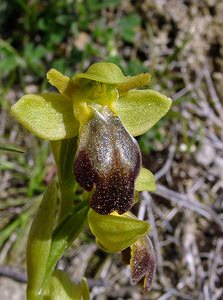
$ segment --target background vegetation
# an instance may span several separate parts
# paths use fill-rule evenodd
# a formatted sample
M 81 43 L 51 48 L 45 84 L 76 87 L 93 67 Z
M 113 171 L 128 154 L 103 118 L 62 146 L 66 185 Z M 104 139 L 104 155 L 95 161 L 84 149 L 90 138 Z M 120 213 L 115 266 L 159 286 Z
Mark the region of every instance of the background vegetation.
M 140 288 L 131 286 L 128 268 L 121 263 L 119 254 L 115 255 L 105 254 L 96 247 L 93 239 L 88 231 L 77 241 L 58 266 L 67 270 L 73 280 L 78 280 L 84 275 L 88 278 L 91 291 L 92 299 L 172 299 L 208 299 L 223 299 L 223 240 L 222 236 L 223 226 L 223 107 L 222 102 L 223 88 L 222 84 L 223 76 L 223 4 L 221 0 L 167 0 L 122 1 L 118 0 L 101 1 L 97 0 L 64 0 L 50 1 L 23 0 L 7 1 L 1 0 L 0 5 L 0 167 L 0 294 L 3 299 L 24 299 L 25 265 L 25 245 L 30 224 L 39 202 L 42 192 L 55 174 L 55 167 L 49 152 L 48 143 L 41 141 L 31 135 L 10 117 L 9 111 L 12 104 L 25 93 L 35 93 L 49 89 L 45 74 L 51 67 L 55 67 L 67 75 L 86 70 L 89 65 L 97 61 L 108 61 L 117 63 L 125 73 L 131 75 L 145 71 L 151 72 L 153 76 L 151 88 L 160 91 L 175 100 L 171 110 L 159 124 L 138 140 L 142 150 L 144 165 L 156 174 L 158 189 L 156 193 L 151 194 L 143 193 L 141 203 L 134 212 L 152 224 L 151 237 L 156 248 L 158 269 L 152 290 L 149 295 L 142 295 Z M 5 151 L 7 147 L 14 151 Z

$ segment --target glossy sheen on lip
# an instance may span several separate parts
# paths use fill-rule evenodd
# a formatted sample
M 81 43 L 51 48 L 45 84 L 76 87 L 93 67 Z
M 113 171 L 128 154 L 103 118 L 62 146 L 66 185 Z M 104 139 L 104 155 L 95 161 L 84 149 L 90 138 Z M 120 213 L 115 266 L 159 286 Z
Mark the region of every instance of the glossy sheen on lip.
M 134 192 L 134 184 L 136 176 L 138 175 L 141 164 L 141 157 L 138 145 L 125 129 L 118 118 L 110 111 L 106 107 L 94 112 L 94 117 L 81 127 L 80 132 L 80 139 L 74 163 L 74 174 L 78 183 L 85 189 L 89 191 L 96 188 L 90 203 L 92 209 L 101 214 L 108 214 L 116 210 L 120 214 L 129 210 L 133 204 Z

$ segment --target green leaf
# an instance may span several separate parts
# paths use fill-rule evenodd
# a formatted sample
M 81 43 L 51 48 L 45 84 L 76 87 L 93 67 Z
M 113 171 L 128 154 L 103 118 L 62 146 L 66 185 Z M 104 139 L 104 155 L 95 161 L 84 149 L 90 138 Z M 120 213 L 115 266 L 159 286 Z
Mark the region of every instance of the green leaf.
M 50 279 L 42 300 L 80 300 L 81 298 L 81 288 L 78 284 L 71 282 L 71 281 L 68 276 L 64 271 L 59 270 L 55 270 L 51 278 Z
M 27 298 L 35 300 L 39 299 L 42 292 L 42 286 L 45 276 L 46 269 L 46 265 L 50 251 L 52 235 L 55 218 L 55 211 L 57 200 L 57 191 L 56 182 L 53 181 L 47 190 L 43 197 L 42 201 L 35 217 L 32 224 L 29 235 L 27 246 L 27 256 L 26 254 L 27 264 L 28 281 L 27 290 Z
M 118 98 L 115 104 L 115 109 L 117 114 L 120 118 L 123 124 L 132 136 L 137 136 L 142 134 L 147 131 L 153 126 L 167 113 L 170 108 L 172 102 L 171 99 L 163 95 L 158 92 L 151 90 L 131 90 Z
M 90 294 L 88 285 L 87 281 L 85 277 L 83 277 L 80 283 L 81 291 L 82 296 L 83 300 L 90 300 Z
M 47 284 L 48 280 L 50 277 L 58 261 L 62 256 L 66 250 L 76 238 L 83 229 L 86 223 L 87 219 L 87 215 L 89 207 L 87 201 L 83 201 L 78 205 L 75 206 L 71 212 L 71 213 L 66 216 L 54 231 L 53 236 L 49 257 L 46 268 L 46 276 L 43 284 Z
M 132 15 L 128 15 L 121 18 L 118 25 L 119 29 L 119 31 L 126 42 L 133 42 L 136 36 L 136 34 L 140 25 L 141 20 L 140 17 L 136 14 L 130 14 Z
M 59 94 L 53 93 L 42 93 L 44 94 L 32 95 L 26 95 L 21 98 L 18 102 L 11 107 L 11 113 L 20 123 L 34 134 L 41 138 L 48 140 L 57 140 L 70 138 L 77 135 L 79 126 L 78 121 L 74 118 L 73 111 L 72 102 L 68 101 L 67 98 Z
M 25 153 L 25 150 L 22 149 L 9 144 L 3 144 L 5 145 L 0 144 L 0 150 L 5 151 L 19 153 Z
M 143 236 L 147 233 L 149 229 L 149 225 L 147 222 L 139 220 L 135 217 L 133 217 L 126 213 L 122 215 L 115 214 L 107 215 L 102 215 L 97 213 L 90 208 L 88 215 L 89 226 L 92 232 L 95 236 L 97 240 L 104 250 L 110 252 L 115 252 L 120 251 L 128 247 L 133 243 Z
M 21 58 L 15 48 L 12 47 L 9 42 L 2 40 L 0 37 L 0 70 L 1 78 L 3 78 L 7 76 L 19 67 L 23 67 L 25 64 L 25 63 L 22 57 Z
M 153 174 L 147 169 L 145 168 L 141 168 L 140 172 L 137 178 L 136 179 L 135 185 L 135 189 L 140 192 L 141 191 L 155 191 L 156 189 L 155 179 Z

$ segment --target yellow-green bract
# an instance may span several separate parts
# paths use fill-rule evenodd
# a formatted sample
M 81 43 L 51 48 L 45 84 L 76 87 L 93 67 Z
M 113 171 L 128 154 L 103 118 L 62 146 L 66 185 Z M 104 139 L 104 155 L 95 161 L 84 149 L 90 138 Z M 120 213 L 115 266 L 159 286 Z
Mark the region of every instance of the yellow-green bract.
M 106 251 L 111 252 L 115 252 L 120 251 L 125 249 L 142 237 L 147 233 L 149 229 L 149 225 L 147 222 L 139 220 L 128 213 L 121 215 L 116 214 L 106 215 L 101 215 L 97 213 L 90 209 L 88 215 L 88 220 L 90 228 L 92 232 L 95 236 L 100 246 Z

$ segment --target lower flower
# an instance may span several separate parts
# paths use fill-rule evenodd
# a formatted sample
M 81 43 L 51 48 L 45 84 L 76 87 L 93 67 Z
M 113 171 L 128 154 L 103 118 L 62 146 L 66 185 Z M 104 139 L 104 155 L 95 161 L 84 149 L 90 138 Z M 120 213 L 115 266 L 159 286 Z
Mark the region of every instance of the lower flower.
M 90 209 L 88 213 L 88 220 L 89 226 L 96 239 L 99 246 L 106 252 L 113 252 L 122 251 L 122 256 L 123 260 L 126 264 L 130 264 L 130 269 L 133 283 L 142 282 L 143 286 L 145 292 L 150 290 L 156 269 L 156 258 L 153 246 L 147 234 L 149 229 L 149 224 L 145 221 L 138 220 L 134 215 L 129 212 L 119 216 L 116 212 L 109 215 L 101 215 Z

